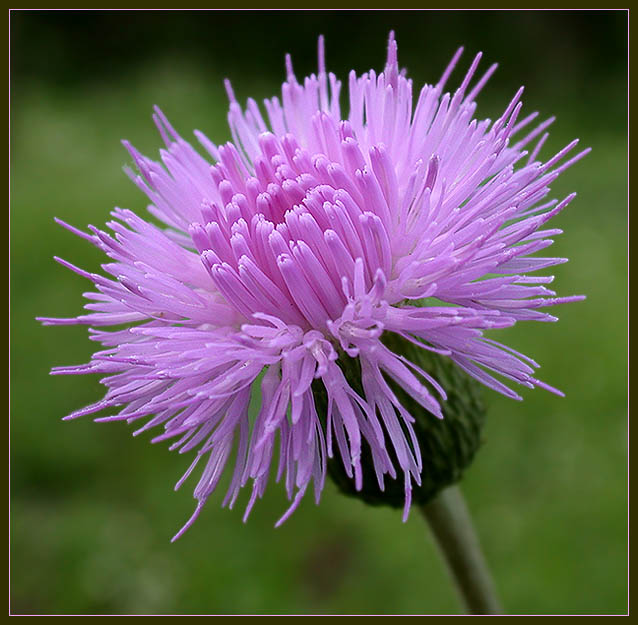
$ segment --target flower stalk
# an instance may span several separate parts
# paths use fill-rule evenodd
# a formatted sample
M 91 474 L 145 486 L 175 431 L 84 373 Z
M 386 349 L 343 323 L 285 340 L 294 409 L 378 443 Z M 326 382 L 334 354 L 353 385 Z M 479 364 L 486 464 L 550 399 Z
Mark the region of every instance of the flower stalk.
M 467 614 L 477 615 L 494 615 L 503 614 L 487 564 L 480 547 L 479 541 L 473 526 L 470 514 L 458 485 L 453 485 L 442 490 L 439 494 L 424 505 L 420 509 L 430 528 L 440 551 L 450 572 Z

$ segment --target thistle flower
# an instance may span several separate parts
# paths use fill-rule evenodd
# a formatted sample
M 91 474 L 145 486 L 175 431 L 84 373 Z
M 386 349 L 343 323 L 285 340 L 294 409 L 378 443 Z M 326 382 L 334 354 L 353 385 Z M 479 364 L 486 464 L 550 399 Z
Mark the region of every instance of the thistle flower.
M 402 482 L 406 518 L 413 488 L 422 482 L 423 460 L 414 427 L 415 417 L 401 397 L 440 419 L 447 393 L 432 374 L 419 365 L 418 353 L 432 353 L 490 388 L 516 400 L 521 397 L 503 381 L 560 392 L 534 377 L 535 361 L 483 335 L 485 330 L 509 327 L 520 321 L 556 321 L 540 308 L 582 298 L 557 296 L 546 286 L 554 277 L 529 274 L 567 260 L 532 256 L 550 245 L 558 229 L 541 229 L 573 199 L 546 201 L 550 183 L 588 150 L 564 160 L 578 142 L 574 141 L 544 163 L 537 159 L 553 117 L 528 131 L 536 112 L 519 121 L 522 87 L 495 122 L 475 120 L 475 99 L 497 66 L 493 65 L 470 87 L 482 55 L 478 54 L 453 94 L 444 89 L 463 49 L 457 52 L 436 84 L 423 86 L 413 107 L 412 83 L 397 64 L 397 45 L 391 33 L 384 72 L 348 75 L 349 114 L 340 110 L 340 81 L 325 69 L 323 39 L 319 38 L 319 72 L 298 82 L 288 55 L 281 99 L 264 100 L 266 116 L 251 98 L 243 110 L 226 81 L 232 142 L 218 147 L 197 130 L 195 135 L 214 163 L 203 157 L 177 133 L 157 107 L 153 118 L 165 143 L 157 163 L 124 142 L 136 168 L 126 172 L 151 201 L 149 212 L 164 225 L 159 227 L 128 210 L 116 208 L 108 225 L 113 235 L 89 225 L 89 234 L 57 221 L 102 250 L 112 260 L 102 266 L 109 277 L 83 271 L 64 260 L 55 259 L 95 284 L 96 292 L 85 293 L 87 313 L 70 319 L 41 318 L 44 324 L 88 324 L 91 339 L 103 345 L 86 365 L 53 368 L 52 374 L 102 374 L 107 391 L 103 399 L 70 415 L 66 419 L 117 409 L 95 421 L 146 421 L 134 434 L 164 426 L 154 441 L 175 440 L 169 448 L 197 452 L 177 489 L 201 461 L 204 467 L 194 491 L 197 509 L 176 538 L 195 520 L 233 457 L 232 479 L 222 505 L 233 506 L 243 485 L 253 482 L 245 516 L 264 492 L 278 448 L 277 480 L 283 477 L 291 505 L 277 524 L 293 513 L 312 482 L 317 503 L 324 486 L 329 458 L 338 458 L 356 490 L 363 488 L 362 449 L 368 450 L 380 491 L 388 479 Z M 256 418 L 248 416 L 251 397 L 260 398 Z M 357 383 L 352 383 L 351 363 L 356 363 Z M 399 340 L 411 350 L 393 349 Z

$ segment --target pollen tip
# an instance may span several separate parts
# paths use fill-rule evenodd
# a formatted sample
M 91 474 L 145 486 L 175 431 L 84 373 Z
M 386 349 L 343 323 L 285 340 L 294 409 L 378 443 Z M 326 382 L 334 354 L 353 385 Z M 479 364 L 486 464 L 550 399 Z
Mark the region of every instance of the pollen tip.
M 226 77 L 224 80 L 224 86 L 227 93 L 228 98 L 231 103 L 236 103 L 237 101 L 235 97 L 234 91 L 231 84 L 230 80 Z

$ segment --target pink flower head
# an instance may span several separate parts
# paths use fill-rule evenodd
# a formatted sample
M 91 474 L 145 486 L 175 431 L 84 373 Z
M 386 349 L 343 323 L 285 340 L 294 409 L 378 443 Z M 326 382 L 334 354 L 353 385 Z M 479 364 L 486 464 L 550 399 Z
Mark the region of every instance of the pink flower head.
M 88 313 L 71 319 L 40 319 L 46 324 L 88 324 L 92 339 L 103 346 L 86 365 L 54 368 L 54 374 L 100 373 L 108 390 L 103 399 L 68 416 L 67 420 L 105 410 L 116 412 L 95 421 L 146 421 L 134 434 L 163 425 L 153 442 L 174 439 L 170 448 L 196 454 L 178 488 L 200 462 L 205 466 L 195 490 L 196 511 L 176 537 L 190 526 L 217 485 L 231 455 L 235 463 L 224 505 L 233 506 L 243 485 L 253 482 L 246 515 L 264 492 L 278 447 L 277 479 L 284 478 L 291 505 L 278 524 L 294 511 L 312 481 L 317 502 L 324 486 L 327 458 L 337 454 L 358 489 L 362 486 L 361 445 L 369 445 L 380 490 L 386 477 L 405 481 L 405 519 L 410 505 L 412 484 L 420 484 L 422 462 L 410 415 L 387 382 L 398 384 L 426 410 L 440 418 L 445 393 L 433 377 L 380 340 L 388 332 L 448 358 L 485 385 L 514 399 L 521 398 L 495 375 L 525 386 L 557 391 L 534 377 L 536 362 L 484 336 L 484 330 L 504 328 L 523 320 L 556 321 L 540 308 L 583 298 L 558 296 L 546 286 L 554 277 L 529 274 L 567 260 L 533 256 L 562 231 L 542 227 L 574 198 L 546 201 L 551 182 L 589 150 L 566 159 L 577 140 L 543 163 L 538 156 L 553 118 L 521 134 L 537 114 L 520 119 L 522 87 L 495 122 L 475 120 L 475 98 L 497 66 L 493 65 L 471 86 L 482 54 L 477 54 L 458 88 L 452 94 L 444 89 L 463 49 L 457 52 L 436 85 L 424 85 L 413 104 L 412 82 L 398 66 L 396 40 L 390 34 L 386 66 L 381 74 L 348 75 L 349 113 L 342 114 L 339 102 L 341 82 L 325 69 L 322 37 L 319 41 L 319 73 L 297 82 L 289 56 L 281 99 L 264 100 L 265 116 L 252 98 L 242 110 L 227 82 L 233 143 L 217 147 L 198 130 L 195 135 L 214 163 L 203 157 L 175 131 L 158 108 L 153 118 L 166 145 L 156 163 L 124 141 L 137 170 L 126 172 L 151 201 L 148 211 L 166 227 L 159 227 L 125 209 L 114 209 L 109 233 L 91 226 L 89 234 L 59 223 L 103 250 L 112 260 L 102 266 L 110 278 L 86 272 L 61 259 L 56 260 L 94 283 L 97 291 L 86 294 Z M 340 364 L 345 357 L 359 359 L 363 393 L 353 390 Z M 328 399 L 327 414 L 317 414 L 312 384 L 322 384 Z M 257 417 L 248 416 L 251 397 L 259 397 Z M 110 332 L 97 328 L 125 325 Z

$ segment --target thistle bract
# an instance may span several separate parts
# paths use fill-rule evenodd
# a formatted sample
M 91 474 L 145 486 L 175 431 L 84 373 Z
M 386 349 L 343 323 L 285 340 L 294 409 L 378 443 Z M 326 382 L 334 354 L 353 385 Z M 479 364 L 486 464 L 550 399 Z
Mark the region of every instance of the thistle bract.
M 533 376 L 537 363 L 484 335 L 484 330 L 506 328 L 520 321 L 555 321 L 540 308 L 581 298 L 557 296 L 546 286 L 554 277 L 529 274 L 566 261 L 533 255 L 549 246 L 558 230 L 543 227 L 574 198 L 547 201 L 550 183 L 587 151 L 568 157 L 577 140 L 543 163 L 538 156 L 552 118 L 534 127 L 535 113 L 521 119 L 521 88 L 494 122 L 475 120 L 475 99 L 496 67 L 475 78 L 481 55 L 477 55 L 455 91 L 445 92 L 460 49 L 435 85 L 425 85 L 414 99 L 412 83 L 398 66 L 396 42 L 391 34 L 384 71 L 348 76 L 348 113 L 340 111 L 340 80 L 325 71 L 323 40 L 319 39 L 319 72 L 298 82 L 289 57 L 281 97 L 266 100 L 262 109 L 251 98 L 242 109 L 227 82 L 233 142 L 218 147 L 196 130 L 205 158 L 179 135 L 158 108 L 153 117 L 166 145 L 155 162 L 124 141 L 134 164 L 127 174 L 151 201 L 149 210 L 160 226 L 123 209 L 115 208 L 108 232 L 91 226 L 88 233 L 62 224 L 109 255 L 103 275 L 88 273 L 62 260 L 58 261 L 94 283 L 86 313 L 71 319 L 41 319 L 46 324 L 88 324 L 92 340 L 103 345 L 86 365 L 54 368 L 53 374 L 100 374 L 108 392 L 101 400 L 66 417 L 73 418 L 109 410 L 95 421 L 144 422 L 134 434 L 156 427 L 164 429 L 153 441 L 172 440 L 171 448 L 195 455 L 179 486 L 200 463 L 203 468 L 194 493 L 197 509 L 178 536 L 194 521 L 232 458 L 232 476 L 223 504 L 233 506 L 243 485 L 253 485 L 245 515 L 264 492 L 273 466 L 292 503 L 278 523 L 290 516 L 310 486 L 318 502 L 330 459 L 340 463 L 354 490 L 363 489 L 362 448 L 369 464 L 365 476 L 381 492 L 389 480 L 401 484 L 406 517 L 413 488 L 422 483 L 423 459 L 415 428 L 415 409 L 441 419 L 446 393 L 433 374 L 419 365 L 418 352 L 434 354 L 497 392 L 521 399 L 505 382 L 557 391 Z M 249 416 L 251 395 L 259 399 L 257 415 Z M 352 360 L 356 362 L 357 384 L 352 382 Z M 397 348 L 402 343 L 411 345 L 409 352 Z

